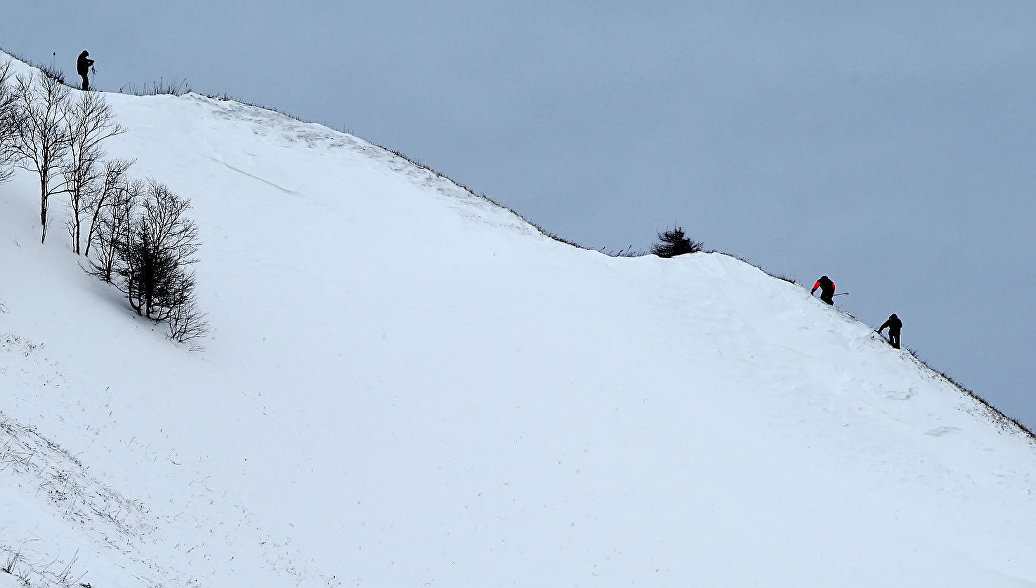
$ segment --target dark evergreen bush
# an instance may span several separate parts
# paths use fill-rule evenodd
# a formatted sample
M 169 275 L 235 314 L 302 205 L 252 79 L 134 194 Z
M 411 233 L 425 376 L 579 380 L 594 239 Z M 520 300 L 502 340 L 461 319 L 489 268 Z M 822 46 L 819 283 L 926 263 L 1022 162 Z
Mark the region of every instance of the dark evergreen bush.
M 149 179 L 140 202 L 141 211 L 130 219 L 124 239 L 115 246 L 119 264 L 115 272 L 122 278 L 120 285 L 133 309 L 139 314 L 160 321 L 168 319 L 176 309 L 188 303 L 194 292 L 194 277 L 187 267 L 196 262 L 194 255 L 199 247 L 196 224 L 184 215 L 190 205 L 188 200 L 177 195 L 161 184 Z
M 652 246 L 652 253 L 660 257 L 669 258 L 684 254 L 700 252 L 702 249 L 702 244 L 693 240 L 686 236 L 682 228 L 678 226 L 674 229 L 659 233 L 658 236 L 661 242 Z

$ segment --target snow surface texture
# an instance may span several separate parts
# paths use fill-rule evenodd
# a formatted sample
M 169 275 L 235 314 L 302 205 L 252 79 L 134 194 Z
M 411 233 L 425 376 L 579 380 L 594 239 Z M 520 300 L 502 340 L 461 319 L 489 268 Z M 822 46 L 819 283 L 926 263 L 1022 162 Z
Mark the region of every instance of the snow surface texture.
M 847 315 L 810 297 L 807 291 L 722 254 L 615 259 L 553 241 L 508 211 L 358 138 L 257 108 L 191 94 L 183 97 L 107 95 L 127 133 L 108 142 L 111 155 L 136 159 L 134 177 L 152 176 L 192 200 L 203 243 L 198 270 L 199 302 L 213 329 L 199 353 L 164 339 L 164 329 L 134 315 L 116 292 L 80 270 L 66 243 L 56 203 L 48 244 L 39 245 L 37 183 L 25 172 L 0 187 L 0 566 L 16 559 L 5 588 L 20 574 L 34 585 L 151 586 L 843 586 L 1036 586 L 1036 445 L 1023 433 Z

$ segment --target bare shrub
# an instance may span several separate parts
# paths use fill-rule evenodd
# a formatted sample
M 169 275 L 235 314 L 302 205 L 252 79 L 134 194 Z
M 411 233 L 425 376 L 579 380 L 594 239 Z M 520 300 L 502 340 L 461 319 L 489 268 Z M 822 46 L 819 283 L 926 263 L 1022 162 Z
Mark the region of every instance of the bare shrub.
M 60 70 L 52 63 L 48 65 L 46 64 L 36 65 L 36 66 L 44 76 L 62 85 L 67 85 L 64 77 L 64 73 Z
M 169 338 L 181 343 L 193 341 L 204 337 L 209 331 L 209 327 L 205 319 L 205 314 L 199 310 L 194 300 L 194 287 L 195 283 L 194 276 L 191 274 L 189 282 L 182 285 L 189 290 L 181 294 L 186 302 L 174 308 L 167 321 L 169 329 Z
M 204 337 L 208 332 L 208 324 L 195 302 L 196 278 L 190 266 L 197 262 L 196 256 L 199 246 L 197 225 L 185 215 L 191 206 L 189 200 L 176 194 L 155 180 L 127 182 L 125 175 L 129 162 L 109 162 L 105 185 L 105 197 L 92 231 L 90 243 L 94 246 L 90 272 L 101 279 L 115 285 L 125 296 L 136 313 L 158 322 L 167 321 L 168 337 L 181 343 Z

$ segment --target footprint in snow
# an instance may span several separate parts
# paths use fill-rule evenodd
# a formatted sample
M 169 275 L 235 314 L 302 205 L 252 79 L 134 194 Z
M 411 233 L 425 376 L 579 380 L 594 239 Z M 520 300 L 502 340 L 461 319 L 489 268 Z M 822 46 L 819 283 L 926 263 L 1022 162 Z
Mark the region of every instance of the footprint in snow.
M 885 395 L 887 399 L 896 400 L 907 400 L 913 397 L 916 393 L 912 387 L 909 390 L 903 391 L 894 390 L 889 392 Z
M 957 427 L 938 427 L 928 431 L 924 434 L 935 437 L 940 437 L 950 433 L 962 431 Z

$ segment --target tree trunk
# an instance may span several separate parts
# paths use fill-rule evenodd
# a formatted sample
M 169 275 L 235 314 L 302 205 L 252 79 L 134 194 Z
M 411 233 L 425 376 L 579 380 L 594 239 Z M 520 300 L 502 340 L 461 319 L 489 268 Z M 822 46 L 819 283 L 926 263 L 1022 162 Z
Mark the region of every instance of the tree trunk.
M 45 243 L 47 227 L 48 194 L 49 180 L 47 172 L 45 168 L 41 173 L 41 221 L 42 229 L 41 244 Z

